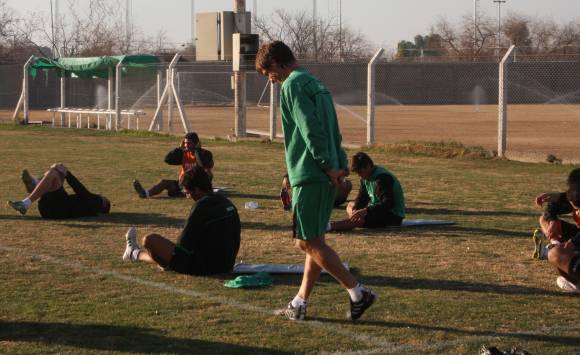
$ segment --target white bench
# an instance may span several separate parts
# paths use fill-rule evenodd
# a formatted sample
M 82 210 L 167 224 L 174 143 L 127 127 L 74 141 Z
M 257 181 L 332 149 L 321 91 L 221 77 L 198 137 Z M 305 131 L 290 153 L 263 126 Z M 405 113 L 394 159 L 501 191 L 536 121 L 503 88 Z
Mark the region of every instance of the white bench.
M 90 121 L 91 115 L 97 115 L 97 129 L 101 129 L 101 115 L 105 116 L 106 120 L 104 121 L 105 125 L 104 129 L 112 129 L 113 124 L 112 119 L 116 114 L 116 110 L 112 109 L 95 109 L 73 108 L 68 108 L 50 108 L 46 110 L 53 113 L 52 118 L 52 125 L 55 126 L 55 113 L 64 113 L 68 114 L 68 127 L 71 128 L 71 114 L 76 114 L 76 128 L 82 128 L 83 124 L 83 115 L 86 115 L 87 119 L 86 124 L 86 128 L 90 128 Z M 140 116 L 146 116 L 145 112 L 138 110 L 121 110 L 120 112 L 121 116 L 119 124 L 121 125 L 123 116 L 127 116 L 127 129 L 131 129 L 131 118 L 134 117 L 136 124 L 136 129 L 139 129 L 139 120 Z

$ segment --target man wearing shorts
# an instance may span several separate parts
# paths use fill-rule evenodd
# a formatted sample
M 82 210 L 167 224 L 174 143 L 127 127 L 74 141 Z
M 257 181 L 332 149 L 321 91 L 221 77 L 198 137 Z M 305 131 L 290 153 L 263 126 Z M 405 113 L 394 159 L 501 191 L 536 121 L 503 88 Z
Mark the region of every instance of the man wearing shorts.
M 562 193 L 553 192 L 543 193 L 536 197 L 536 204 L 544 208 L 544 212 L 539 220 L 542 231 L 548 242 L 548 253 L 547 257 L 549 262 L 556 270 L 560 275 L 556 281 L 559 288 L 567 292 L 579 292 L 580 282 L 580 175 L 580 169 L 574 169 L 569 175 L 567 180 L 568 190 Z M 575 224 L 569 223 L 560 219 L 559 215 L 571 213 Z
M 137 241 L 137 233 L 135 228 L 131 227 L 126 234 L 126 248 L 123 256 L 123 260 L 136 262 L 140 261 L 157 264 L 163 268 L 184 274 L 195 275 L 209 275 L 229 272 L 233 268 L 240 244 L 241 225 L 236 207 L 223 195 L 213 193 L 210 179 L 207 173 L 202 167 L 195 166 L 181 177 L 181 185 L 189 197 L 196 201 L 191 210 L 183 230 L 175 243 L 158 234 L 150 234 L 145 236 L 142 241 L 142 248 Z
M 24 215 L 34 201 L 38 200 L 38 209 L 41 216 L 47 219 L 63 219 L 94 216 L 109 213 L 111 206 L 110 201 L 104 196 L 92 193 L 61 163 L 57 163 L 52 165 L 40 180 L 33 177 L 27 170 L 23 170 L 22 175 L 22 180 L 29 195 L 24 199 L 20 201 L 8 201 L 8 204 L 17 211 Z M 65 180 L 73 190 L 74 194 L 68 194 L 64 188 Z
M 201 143 L 198 136 L 194 131 L 186 134 L 179 147 L 172 150 L 165 157 L 165 162 L 170 165 L 181 165 L 179 176 L 180 177 L 188 170 L 197 165 L 203 167 L 211 178 L 213 177 L 212 171 L 214 163 L 212 153 L 209 151 L 201 148 Z M 174 180 L 162 179 L 155 185 L 148 190 L 144 189 L 138 180 L 133 180 L 133 186 L 140 198 L 148 198 L 156 195 L 166 190 L 169 197 L 186 197 L 181 189 L 178 180 Z
M 295 244 L 305 253 L 305 264 L 302 282 L 298 293 L 280 313 L 292 320 L 305 320 L 307 301 L 323 268 L 327 271 L 347 289 L 349 294 L 350 310 L 347 317 L 354 321 L 361 317 L 365 310 L 374 303 L 376 296 L 370 289 L 362 286 L 344 266 L 336 252 L 325 243 L 325 232 L 335 201 L 336 188 L 347 173 L 347 161 L 345 152 L 341 149 L 341 137 L 333 101 L 329 92 L 324 85 L 304 69 L 300 68 L 290 48 L 282 42 L 276 41 L 262 45 L 256 56 L 256 70 L 276 83 L 281 83 L 280 105 L 285 147 L 285 155 L 289 180 L 292 187 L 292 202 Z
M 359 192 L 355 200 L 351 202 L 347 205 L 347 209 L 348 219 L 331 223 L 330 229 L 335 231 L 342 230 L 349 230 L 357 227 L 372 228 L 380 228 L 388 226 L 400 226 L 405 216 L 405 202 L 403 190 L 399 181 L 395 175 L 384 167 L 376 165 L 368 155 L 360 151 L 352 157 L 351 170 L 357 173 L 361 179 Z

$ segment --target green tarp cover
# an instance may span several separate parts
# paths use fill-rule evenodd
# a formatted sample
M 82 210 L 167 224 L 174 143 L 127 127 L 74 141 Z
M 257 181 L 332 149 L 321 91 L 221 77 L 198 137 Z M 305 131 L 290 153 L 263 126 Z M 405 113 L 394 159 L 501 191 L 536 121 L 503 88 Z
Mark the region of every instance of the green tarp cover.
M 152 76 L 156 75 L 160 60 L 156 56 L 146 55 L 121 55 L 119 56 L 110 56 L 77 58 L 59 58 L 53 59 L 36 57 L 29 69 L 31 76 L 35 79 L 38 70 L 56 70 L 59 76 L 74 76 L 82 78 L 95 78 L 93 77 L 107 79 L 110 67 L 113 71 L 113 77 L 115 74 L 115 67 L 120 61 L 122 64 L 122 76 Z

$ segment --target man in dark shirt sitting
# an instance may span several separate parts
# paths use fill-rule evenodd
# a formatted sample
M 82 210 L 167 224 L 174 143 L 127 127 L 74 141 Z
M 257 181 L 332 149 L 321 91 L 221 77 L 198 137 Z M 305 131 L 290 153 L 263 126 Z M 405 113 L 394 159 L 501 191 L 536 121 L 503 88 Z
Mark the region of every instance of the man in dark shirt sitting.
M 132 226 L 126 234 L 126 249 L 123 255 L 123 260 L 138 261 L 155 263 L 162 267 L 182 274 L 199 275 L 208 275 L 228 272 L 232 270 L 239 249 L 241 226 L 239 217 L 236 207 L 223 195 L 213 193 L 211 183 L 207 172 L 201 166 L 195 166 L 182 176 L 180 183 L 189 197 L 193 198 L 196 202 L 191 210 L 182 232 L 175 244 L 171 241 L 158 234 L 150 234 L 145 236 L 142 241 L 142 249 L 138 244 L 136 238 L 136 229 Z
M 43 218 L 52 219 L 60 219 L 93 216 L 103 213 L 109 213 L 111 205 L 109 200 L 104 196 L 91 193 L 62 163 L 57 163 L 52 165 L 42 178 L 38 182 L 27 170 L 23 170 L 22 175 L 22 180 L 30 196 L 20 201 L 8 201 L 8 204 L 17 211 L 24 215 L 34 201 L 39 200 L 38 205 L 39 212 Z M 65 190 L 63 186 L 65 179 L 70 186 L 74 190 L 75 194 L 68 194 Z
M 358 227 L 373 228 L 377 228 L 389 226 L 400 226 L 405 216 L 405 203 L 403 190 L 399 181 L 393 173 L 381 166 L 375 165 L 371 158 L 363 152 L 359 152 L 353 156 L 351 164 L 351 170 L 357 173 L 361 179 L 359 192 L 355 200 L 350 202 L 347 206 L 347 211 L 349 218 L 341 221 L 333 222 L 329 225 L 329 230 L 349 230 Z
M 210 151 L 202 148 L 198 135 L 194 132 L 189 132 L 184 137 L 179 147 L 172 149 L 166 156 L 164 160 L 168 165 L 180 165 L 179 179 L 185 172 L 195 166 L 200 166 L 204 168 L 209 176 L 211 182 L 213 175 L 212 170 L 214 166 L 213 156 Z M 179 180 L 162 179 L 156 184 L 147 190 L 142 185 L 138 180 L 133 180 L 133 186 L 140 198 L 148 198 L 157 195 L 166 190 L 169 197 L 186 197 L 179 185 Z

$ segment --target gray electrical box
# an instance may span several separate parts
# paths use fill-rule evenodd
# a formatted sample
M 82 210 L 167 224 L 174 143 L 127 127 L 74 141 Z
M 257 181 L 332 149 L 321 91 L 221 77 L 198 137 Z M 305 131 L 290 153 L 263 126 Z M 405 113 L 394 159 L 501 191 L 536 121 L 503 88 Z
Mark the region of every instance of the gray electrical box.
M 246 70 L 253 70 L 255 67 L 255 60 L 259 44 L 259 36 L 256 34 L 251 34 L 233 33 L 233 71 Z
M 233 60 L 232 49 L 232 35 L 235 33 L 249 33 L 251 30 L 251 12 L 237 13 L 230 11 L 220 11 L 222 12 L 196 13 L 196 31 L 197 35 L 196 42 L 196 59 L 202 61 L 206 60 L 210 61 L 217 60 Z

